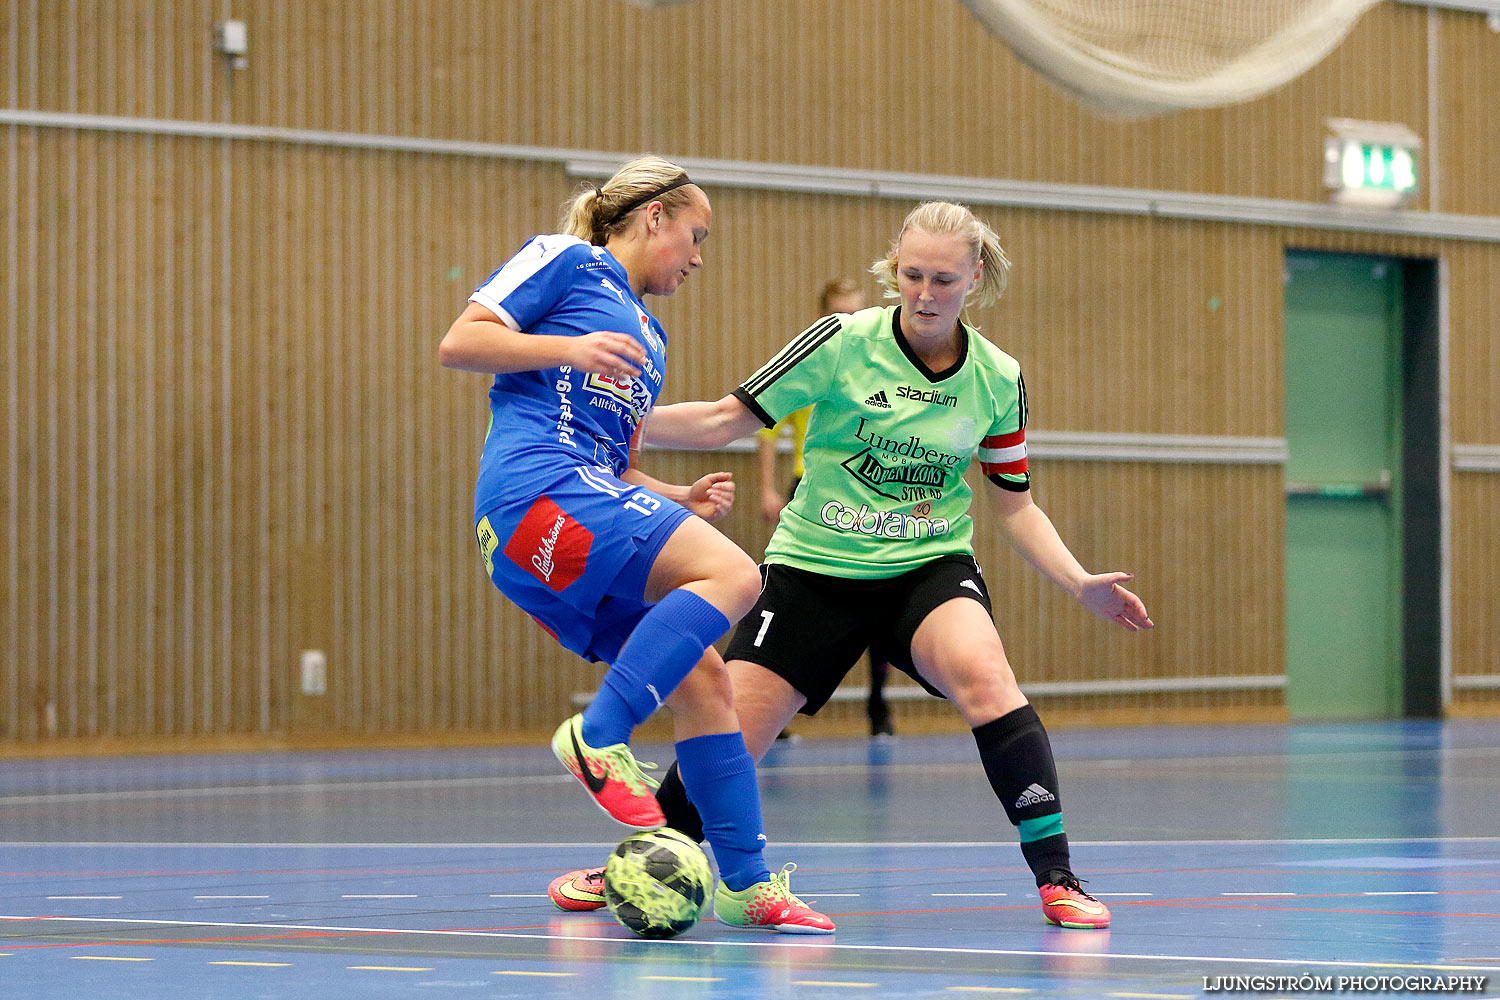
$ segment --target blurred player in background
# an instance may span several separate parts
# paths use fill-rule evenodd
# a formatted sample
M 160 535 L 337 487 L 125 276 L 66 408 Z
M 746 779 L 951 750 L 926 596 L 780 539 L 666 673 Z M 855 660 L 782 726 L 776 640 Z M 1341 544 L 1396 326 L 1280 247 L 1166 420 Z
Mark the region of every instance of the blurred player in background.
M 811 407 L 805 407 L 783 417 L 773 428 L 764 428 L 757 433 L 760 480 L 760 506 L 762 518 L 769 523 L 777 522 L 783 509 L 792 498 L 804 474 L 804 446 Z M 869 684 L 866 710 L 870 735 L 877 738 L 894 736 L 894 729 L 884 691 L 890 665 L 871 658 L 869 666 Z M 865 308 L 865 297 L 855 280 L 843 278 L 827 282 L 819 295 L 817 317 L 823 317 L 834 313 L 851 314 Z M 792 481 L 784 492 L 778 488 L 777 467 L 778 441 L 790 436 L 792 460 Z M 777 739 L 789 739 L 791 731 L 783 729 Z
M 756 769 L 738 728 L 727 671 L 711 645 L 753 604 L 760 585 L 753 561 L 708 523 L 727 512 L 734 496 L 728 473 L 712 473 L 685 487 L 660 483 L 636 469 L 640 427 L 663 386 L 666 334 L 642 302 L 646 295 L 670 296 L 699 268 L 712 217 L 709 199 L 678 166 L 653 156 L 626 163 L 603 187 L 589 186 L 571 199 L 561 234 L 536 236 L 479 287 L 441 342 L 440 359 L 445 366 L 495 375 L 490 394 L 491 420 L 480 463 L 474 510 L 477 539 L 487 572 L 501 592 L 577 655 L 609 665 L 596 696 L 583 712 L 563 722 L 552 739 L 553 751 L 609 815 L 627 825 L 655 829 L 666 822 L 653 794 L 656 783 L 639 767 L 627 744 L 635 728 L 665 703 L 671 704 L 680 778 L 697 804 L 721 874 L 719 918 L 729 924 L 804 933 L 832 933 L 833 923 L 791 895 L 787 870 L 773 877 L 766 866 Z
M 1080 565 L 1031 496 L 1025 439 L 1027 400 L 1019 364 L 960 320 L 965 305 L 993 302 L 1003 291 L 1009 264 L 993 231 L 962 205 L 929 201 L 911 211 L 889 253 L 871 269 L 898 304 L 819 319 L 731 394 L 718 401 L 666 405 L 652 416 L 650 440 L 674 448 L 717 448 L 810 403 L 804 479 L 766 549 L 761 596 L 736 629 L 726 654 L 746 743 L 758 759 L 795 713 L 815 714 L 867 647 L 955 706 L 972 730 L 984 772 L 1008 819 L 1018 828 L 1021 850 L 1034 875 L 1047 922 L 1092 930 L 1109 926 L 1110 910 L 1083 890 L 1071 867 L 1053 753 L 1041 720 L 1021 691 L 992 620 L 989 594 L 972 550 L 971 492 L 962 475 L 977 454 L 999 526 L 1019 556 L 1095 615 L 1133 632 L 1154 627 L 1141 601 L 1121 585 L 1132 578 L 1123 571 L 1092 575 Z M 699 829 L 690 794 L 670 771 L 657 796 L 672 827 L 694 837 Z M 570 872 L 575 884 L 589 875 Z

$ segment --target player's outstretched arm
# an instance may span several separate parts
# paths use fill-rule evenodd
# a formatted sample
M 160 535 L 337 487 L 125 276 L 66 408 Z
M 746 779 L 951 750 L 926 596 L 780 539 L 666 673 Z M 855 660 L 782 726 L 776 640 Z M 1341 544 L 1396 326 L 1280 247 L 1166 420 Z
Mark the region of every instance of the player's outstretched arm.
M 620 378 L 634 378 L 640 374 L 639 366 L 645 359 L 645 350 L 631 335 L 602 331 L 579 337 L 531 335 L 513 330 L 489 309 L 476 302 L 470 302 L 446 333 L 439 345 L 439 360 L 443 366 L 461 370 L 498 374 L 570 365 L 580 370 Z
M 1134 578 L 1132 574 L 1121 572 L 1092 574 L 1085 570 L 1068 549 L 1048 517 L 1034 502 L 1029 491 L 1015 492 L 996 487 L 989 492 L 992 507 L 998 514 L 1012 546 L 1027 562 L 1058 586 L 1074 596 L 1092 614 L 1134 632 L 1155 627 L 1140 599 L 1121 585 Z
M 632 466 L 621 477 L 625 482 L 646 487 L 663 496 L 678 503 L 710 523 L 715 523 L 728 515 L 734 502 L 735 486 L 731 473 L 722 471 L 711 473 L 700 478 L 688 486 L 669 484 L 656 480 Z
M 678 403 L 655 407 L 645 423 L 645 441 L 659 447 L 695 450 L 720 448 L 759 429 L 762 425 L 760 419 L 734 395 L 728 395 L 714 402 L 702 401 Z

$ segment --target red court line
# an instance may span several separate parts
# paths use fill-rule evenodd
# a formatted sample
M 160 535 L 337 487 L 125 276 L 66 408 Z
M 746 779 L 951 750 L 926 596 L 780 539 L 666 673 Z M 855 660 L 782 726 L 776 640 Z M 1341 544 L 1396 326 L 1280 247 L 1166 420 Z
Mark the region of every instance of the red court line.
M 1461 918 L 1481 918 L 1500 919 L 1500 913 L 1480 913 L 1472 912 L 1460 914 L 1449 911 L 1409 911 L 1391 910 L 1274 905 L 1278 900 L 1261 897 L 1255 900 L 1255 905 L 1246 905 L 1223 901 L 1165 900 L 1111 902 L 1111 907 L 1136 906 L 1150 907 L 1173 906 L 1253 911 L 1326 913 L 1352 915 L 1378 915 L 1417 916 L 1452 919 Z
M 1422 890 L 1424 894 L 1429 892 L 1435 895 L 1445 896 L 1466 895 L 1500 895 L 1500 890 L 1492 889 L 1445 889 L 1441 890 Z M 1366 892 L 1345 892 L 1305 893 L 1297 892 L 1294 897 L 1300 899 L 1323 899 L 1358 898 L 1366 895 Z M 1224 897 L 1206 897 L 1195 899 L 1180 899 L 1175 901 L 1182 903 L 1210 903 L 1225 902 Z M 1255 890 L 1230 893 L 1230 897 L 1247 896 L 1255 896 Z M 1148 901 L 1151 902 L 1167 902 L 1167 899 Z M 1276 897 L 1258 897 L 1268 898 L 1274 901 Z
M 32 877 L 36 878 L 53 877 L 119 877 L 160 876 L 231 876 L 247 874 L 244 870 L 234 869 L 220 870 L 135 870 L 113 871 L 81 871 L 77 870 L 63 871 L 0 872 L 0 877 Z
M 333 931 L 309 930 L 270 935 L 147 939 L 119 941 L 111 940 L 97 940 L 33 944 L 3 945 L 6 951 L 51 949 L 117 947 L 142 947 L 189 944 L 204 944 L 369 936 L 393 936 L 409 932 L 401 929 L 370 929 Z M 437 929 L 445 933 L 511 932 L 548 930 L 551 924 L 532 925 L 454 928 Z M 572 926 L 610 927 L 618 924 L 595 921 L 588 924 L 576 924 Z M 60 918 L 50 917 L 29 917 L 20 919 L 35 921 L 56 920 Z M 64 922 L 71 922 L 71 918 L 61 918 Z M 103 923 L 109 918 L 100 918 Z
M 1394 876 L 1457 877 L 1481 879 L 1500 879 L 1500 871 L 1482 871 L 1474 872 L 1444 867 L 1422 868 L 1355 868 L 1343 867 L 1317 868 L 1298 865 L 1294 868 L 1208 868 L 1148 870 L 1144 873 L 1269 875 L 1284 877 L 1304 875 L 1341 876 Z
M 1196 908 L 1215 908 L 1250 911 L 1311 912 L 1369 915 L 1392 915 L 1452 918 L 1460 915 L 1450 912 L 1410 911 L 1326 908 L 1268 905 L 1266 898 L 1258 897 L 1252 903 L 1205 899 L 1201 900 L 1162 899 L 1148 900 L 1110 900 L 1110 908 L 1137 907 L 1167 907 L 1184 906 Z M 840 912 L 839 917 L 890 916 L 974 912 L 998 912 L 1014 910 L 1029 910 L 1040 904 L 1032 902 L 1026 904 L 973 907 L 953 907 L 851 912 Z M 1298 898 L 1356 898 L 1359 894 L 1321 894 L 1317 896 Z M 1462 916 L 1500 918 L 1500 913 L 1469 913 Z M 1454 893 L 1474 892 L 1488 894 L 1493 890 L 1458 890 Z M 816 899 L 816 893 L 807 893 L 809 899 Z
M 899 867 L 837 867 L 820 865 L 815 867 L 809 865 L 804 871 L 823 873 L 890 873 L 913 872 L 931 873 L 944 872 L 975 873 L 999 873 L 1004 874 L 1025 872 L 1029 873 L 1030 869 L 1017 866 L 982 867 L 966 866 L 939 867 L 921 866 Z

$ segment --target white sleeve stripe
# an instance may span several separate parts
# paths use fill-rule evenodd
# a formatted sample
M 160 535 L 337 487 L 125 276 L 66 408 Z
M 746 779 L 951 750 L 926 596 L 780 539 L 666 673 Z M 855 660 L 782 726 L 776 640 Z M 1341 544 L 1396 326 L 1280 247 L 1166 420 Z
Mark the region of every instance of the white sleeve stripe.
M 482 295 L 486 297 L 476 299 L 505 319 L 509 316 L 491 304 L 501 302 L 560 254 L 572 246 L 583 242 L 576 237 L 565 235 L 536 237 L 513 258 L 504 265 L 471 296 L 471 301 Z M 512 319 L 508 325 L 517 328 Z
M 1008 448 L 998 449 L 980 448 L 977 453 L 981 463 L 993 465 L 1006 464 L 1026 458 L 1027 452 L 1025 442 Z
M 518 323 L 509 313 L 481 289 L 470 296 L 469 301 L 478 303 L 495 313 L 504 325 L 518 332 L 522 332 Z

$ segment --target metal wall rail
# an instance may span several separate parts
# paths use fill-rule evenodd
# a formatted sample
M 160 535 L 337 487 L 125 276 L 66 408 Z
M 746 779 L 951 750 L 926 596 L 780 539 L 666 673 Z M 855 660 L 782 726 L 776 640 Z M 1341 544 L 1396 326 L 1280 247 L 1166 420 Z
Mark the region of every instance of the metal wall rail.
M 1375 210 L 1306 202 L 1178 192 L 710 159 L 678 158 L 677 162 L 703 183 L 760 190 L 835 194 L 908 200 L 943 198 L 977 204 L 1366 232 L 1500 243 L 1500 217 L 1442 213 Z M 561 148 L 270 127 L 229 123 L 145 118 L 0 108 L 0 124 L 309 145 L 342 148 L 562 163 L 568 175 L 583 177 L 611 176 L 626 154 Z

